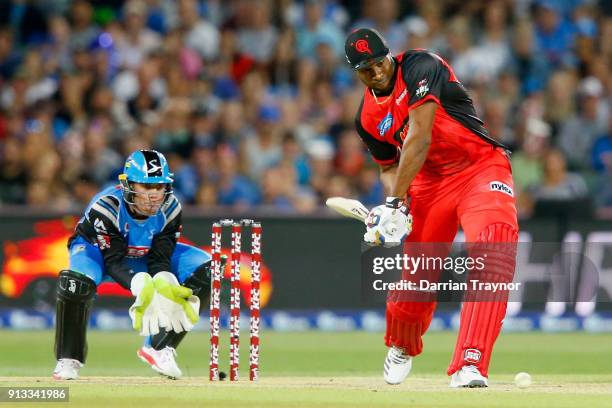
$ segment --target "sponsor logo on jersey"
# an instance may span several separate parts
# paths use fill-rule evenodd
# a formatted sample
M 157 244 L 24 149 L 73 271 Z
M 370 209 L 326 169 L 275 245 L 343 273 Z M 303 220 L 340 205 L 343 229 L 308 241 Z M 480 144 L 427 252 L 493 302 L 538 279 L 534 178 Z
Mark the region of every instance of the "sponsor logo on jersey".
M 407 89 L 404 89 L 402 93 L 396 98 L 395 102 L 397 106 L 399 106 L 401 102 L 405 97 L 407 94 Z
M 475 349 L 466 349 L 464 353 L 464 361 L 471 363 L 477 363 L 480 361 L 481 357 L 481 353 L 479 350 Z
M 110 248 L 110 237 L 107 235 L 101 234 L 96 235 L 98 246 L 100 250 L 104 250 Z
M 126 257 L 131 258 L 140 258 L 148 254 L 150 247 L 144 246 L 128 246 L 126 254 Z
M 418 87 L 415 93 L 417 97 L 421 98 L 426 95 L 429 90 L 428 82 L 427 79 L 422 79 L 422 80 L 418 82 Z
M 512 197 L 514 197 L 513 191 L 511 187 L 506 184 L 499 181 L 494 181 L 490 182 L 490 191 L 495 191 L 503 193 L 508 195 Z
M 391 128 L 393 121 L 393 117 L 391 113 L 388 113 L 377 126 L 380 135 L 382 136 Z

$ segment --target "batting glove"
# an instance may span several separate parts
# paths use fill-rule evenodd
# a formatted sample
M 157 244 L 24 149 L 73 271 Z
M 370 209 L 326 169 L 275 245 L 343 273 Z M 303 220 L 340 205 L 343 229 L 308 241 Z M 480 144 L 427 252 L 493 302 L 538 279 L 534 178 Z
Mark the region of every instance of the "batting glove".
M 409 235 L 412 229 L 412 215 L 409 214 L 402 198 L 392 197 L 388 197 L 385 204 L 375 207 L 370 211 L 366 220 L 367 230 L 364 236 L 365 243 L 375 246 L 382 245 L 386 247 L 393 247 L 401 244 L 404 238 Z

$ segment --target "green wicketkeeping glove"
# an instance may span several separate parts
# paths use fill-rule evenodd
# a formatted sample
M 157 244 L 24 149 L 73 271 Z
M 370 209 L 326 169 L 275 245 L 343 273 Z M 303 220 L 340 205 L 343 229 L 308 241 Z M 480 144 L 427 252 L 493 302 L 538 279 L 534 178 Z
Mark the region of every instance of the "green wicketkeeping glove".
M 141 335 L 145 336 L 157 334 L 161 325 L 160 316 L 157 307 L 157 301 L 154 302 L 156 293 L 152 277 L 148 273 L 142 272 L 135 274 L 131 281 L 130 288 L 133 295 L 136 296 L 136 300 L 130 308 L 129 313 L 135 330 L 139 331 Z
M 193 295 L 192 290 L 180 285 L 178 281 L 174 275 L 168 272 L 158 272 L 153 279 L 154 288 L 160 296 L 159 306 L 161 311 L 169 318 L 169 323 L 166 329 L 170 329 L 176 332 L 186 331 L 190 331 L 195 323 L 199 320 L 199 298 Z

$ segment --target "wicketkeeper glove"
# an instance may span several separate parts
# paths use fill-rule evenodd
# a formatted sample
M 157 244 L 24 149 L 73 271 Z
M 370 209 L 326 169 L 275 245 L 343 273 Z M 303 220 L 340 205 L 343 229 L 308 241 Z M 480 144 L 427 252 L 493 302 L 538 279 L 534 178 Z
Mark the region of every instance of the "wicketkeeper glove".
M 160 295 L 159 300 L 159 307 L 161 312 L 168 317 L 167 325 L 163 326 L 167 329 L 178 333 L 184 331 L 191 331 L 199 319 L 199 313 L 200 299 L 193 294 L 192 290 L 180 285 L 175 275 L 169 272 L 159 272 L 154 276 L 153 281 L 156 292 Z
M 147 272 L 140 272 L 135 274 L 131 281 L 130 288 L 133 295 L 136 296 L 136 300 L 129 309 L 129 314 L 133 324 L 133 328 L 141 333 L 140 335 L 145 336 L 154 335 L 159 333 L 159 328 L 169 324 L 165 316 L 161 315 L 158 306 L 159 295 L 156 293 L 152 277 Z

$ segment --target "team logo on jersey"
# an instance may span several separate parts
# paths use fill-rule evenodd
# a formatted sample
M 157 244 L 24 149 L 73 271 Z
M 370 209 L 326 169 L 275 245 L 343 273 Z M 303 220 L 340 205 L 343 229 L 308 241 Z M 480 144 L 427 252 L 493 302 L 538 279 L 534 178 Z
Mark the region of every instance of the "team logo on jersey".
M 382 136 L 391 128 L 393 121 L 393 117 L 391 113 L 388 113 L 383 119 L 377 126 L 380 135 Z
M 421 98 L 426 95 L 429 90 L 428 82 L 427 79 L 422 79 L 422 80 L 418 82 L 418 87 L 415 93 L 417 97 Z
M 480 361 L 481 357 L 481 353 L 479 350 L 475 349 L 466 349 L 464 353 L 464 361 L 465 361 L 469 363 L 477 363 Z
M 506 184 L 499 181 L 494 181 L 490 182 L 490 191 L 495 191 L 503 193 L 508 195 L 512 197 L 514 197 L 513 191 L 511 187 Z
M 107 232 L 106 228 L 103 222 L 103 221 L 98 218 L 96 218 L 94 222 L 94 228 L 99 231 L 103 232 Z
M 372 52 L 369 46 L 369 45 L 368 41 L 364 39 L 359 39 L 361 40 L 357 40 L 355 44 L 355 48 L 358 52 L 363 53 L 367 53 L 371 55 L 372 55 Z

